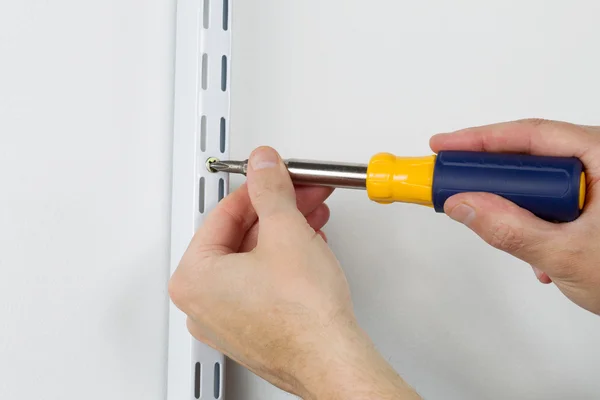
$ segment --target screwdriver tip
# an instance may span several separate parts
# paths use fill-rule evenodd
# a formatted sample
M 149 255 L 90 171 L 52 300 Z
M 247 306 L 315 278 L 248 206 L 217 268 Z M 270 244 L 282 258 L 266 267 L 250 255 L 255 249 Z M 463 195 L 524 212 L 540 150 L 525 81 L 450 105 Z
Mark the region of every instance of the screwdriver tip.
M 209 167 L 212 171 L 213 172 L 227 172 L 227 171 L 229 168 L 228 164 L 225 163 L 220 161 L 215 161 L 217 162 L 210 163 Z
M 214 173 L 221 172 L 240 174 L 246 174 L 247 170 L 247 161 L 222 161 L 214 158 L 207 161 L 207 167 L 209 171 Z

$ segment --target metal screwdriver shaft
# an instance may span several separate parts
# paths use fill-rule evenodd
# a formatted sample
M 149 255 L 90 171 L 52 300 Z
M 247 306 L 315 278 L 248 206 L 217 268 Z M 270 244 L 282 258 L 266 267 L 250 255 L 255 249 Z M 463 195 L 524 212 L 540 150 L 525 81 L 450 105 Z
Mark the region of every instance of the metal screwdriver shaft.
M 290 159 L 284 161 L 293 182 L 300 184 L 322 186 L 326 186 L 338 188 L 359 189 L 366 190 L 367 172 L 368 165 L 348 163 L 330 162 Z M 247 175 L 248 160 L 240 161 L 222 160 L 209 160 L 206 165 L 211 172 L 222 172 Z

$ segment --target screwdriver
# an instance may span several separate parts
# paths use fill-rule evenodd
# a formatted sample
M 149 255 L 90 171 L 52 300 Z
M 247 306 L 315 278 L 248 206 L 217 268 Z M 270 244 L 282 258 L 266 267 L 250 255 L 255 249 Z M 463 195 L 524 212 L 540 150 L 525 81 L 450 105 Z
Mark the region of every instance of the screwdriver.
M 365 190 L 370 200 L 380 204 L 403 203 L 417 204 L 433 208 L 437 213 L 443 213 L 446 200 L 456 194 L 467 192 L 480 192 L 496 194 L 529 211 L 540 218 L 552 222 L 569 222 L 579 218 L 584 207 L 586 194 L 586 178 L 582 161 L 573 157 L 559 157 L 464 151 L 444 151 L 434 155 L 419 157 L 401 157 L 386 152 L 377 154 L 366 164 L 361 164 L 295 159 L 283 160 L 294 184 Z M 215 173 L 221 172 L 247 175 L 248 161 L 219 160 L 211 157 L 206 164 L 209 171 Z

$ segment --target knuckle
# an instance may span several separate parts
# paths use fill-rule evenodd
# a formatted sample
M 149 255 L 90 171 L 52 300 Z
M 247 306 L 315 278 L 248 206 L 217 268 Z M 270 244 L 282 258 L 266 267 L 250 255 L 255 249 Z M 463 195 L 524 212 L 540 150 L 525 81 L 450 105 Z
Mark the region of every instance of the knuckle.
M 550 120 L 541 118 L 527 118 L 519 121 L 518 122 L 535 127 L 538 127 L 544 125 L 552 124 L 555 122 Z
M 287 191 L 287 185 L 283 182 L 274 181 L 276 182 L 270 181 L 266 181 L 255 193 L 257 199 L 269 198 L 273 195 L 276 195 Z
M 596 139 L 597 143 L 600 143 L 600 126 L 588 126 L 587 129 L 590 134 Z
M 302 215 L 296 212 L 290 212 L 290 210 L 286 208 L 278 208 L 262 219 L 265 224 L 265 234 L 269 235 L 269 237 L 276 238 L 279 240 L 292 240 L 302 234 L 303 230 L 297 228 L 307 225 L 306 221 Z
M 524 245 L 524 235 L 521 229 L 516 228 L 504 222 L 498 222 L 491 228 L 488 239 L 488 243 L 492 246 L 498 249 L 511 253 L 516 253 L 523 249 Z
M 181 308 L 185 301 L 187 297 L 186 288 L 183 281 L 180 277 L 180 275 L 177 271 L 171 278 L 168 283 L 168 290 L 169 296 L 172 301 L 177 307 Z
M 276 180 L 270 180 L 265 182 L 264 188 L 266 191 L 273 192 L 281 192 L 286 190 L 287 188 L 286 182 L 278 179 Z
M 254 194 L 254 198 L 253 202 L 261 204 L 267 202 L 271 196 L 270 191 L 266 189 L 260 188 L 262 189 L 257 189 L 255 193 Z
M 196 300 L 198 289 L 204 284 L 205 278 L 204 268 L 187 260 L 186 259 L 187 253 L 168 282 L 168 293 L 172 303 L 185 313 L 190 312 L 193 304 Z
M 519 123 L 527 125 L 534 128 L 541 127 L 548 127 L 554 129 L 567 131 L 579 133 L 588 135 L 593 132 L 594 127 L 588 127 L 583 125 L 575 124 L 570 122 L 559 120 L 555 120 L 540 118 L 526 118 L 516 121 Z
M 582 126 L 578 125 L 568 122 L 559 120 L 555 120 L 540 118 L 528 118 L 517 121 L 520 123 L 528 126 L 532 128 L 542 128 L 546 131 L 559 131 L 582 132 L 580 133 L 586 132 Z

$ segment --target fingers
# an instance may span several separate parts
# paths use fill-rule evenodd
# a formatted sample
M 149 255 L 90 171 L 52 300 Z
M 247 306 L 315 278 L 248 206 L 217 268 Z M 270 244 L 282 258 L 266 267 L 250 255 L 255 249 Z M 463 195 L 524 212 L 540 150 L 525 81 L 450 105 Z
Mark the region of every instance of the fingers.
M 238 251 L 241 244 L 248 231 L 254 224 L 257 218 L 248 193 L 248 187 L 244 184 L 237 190 L 223 199 L 211 213 L 207 217 L 202 226 L 195 235 L 191 246 L 196 247 L 196 253 L 210 255 L 218 255 L 229 254 Z
M 307 223 L 317 232 L 321 230 L 325 226 L 329 220 L 330 216 L 330 209 L 326 204 L 322 204 L 316 208 L 313 212 L 306 216 Z
M 561 122 L 530 119 L 471 128 L 447 134 L 436 135 L 430 139 L 430 146 L 435 153 L 451 150 L 520 153 L 538 155 L 564 157 L 577 157 L 584 163 L 587 177 L 587 194 L 586 214 L 578 221 L 571 224 L 552 224 L 538 218 L 531 213 L 498 196 L 478 193 L 464 193 L 450 198 L 445 205 L 445 212 L 454 219 L 465 224 L 491 245 L 517 257 L 531 264 L 538 281 L 547 284 L 572 275 L 569 261 L 573 256 L 564 241 L 580 236 L 579 230 L 595 218 L 596 213 L 600 208 L 595 199 L 600 193 L 600 142 L 600 130 L 596 127 L 583 126 Z
M 321 187 L 302 187 L 296 189 L 297 199 L 286 169 L 278 155 L 274 150 L 267 148 L 261 148 L 256 150 L 251 160 L 260 167 L 255 171 L 249 171 L 248 183 L 243 185 L 237 190 L 225 198 L 207 217 L 203 225 L 196 234 L 191 245 L 196 246 L 196 254 L 213 255 L 224 255 L 255 247 L 258 228 L 255 224 L 258 218 L 249 194 L 250 186 L 254 190 L 255 198 L 258 207 L 262 207 L 265 214 L 276 211 L 280 208 L 289 207 L 290 202 L 305 215 L 309 215 L 332 194 L 332 189 Z M 264 160 L 260 158 L 263 151 L 275 159 L 275 165 L 271 165 L 274 161 Z M 315 230 L 321 229 L 323 225 L 319 226 L 319 221 L 315 220 Z
M 446 150 L 528 153 L 536 155 L 558 156 L 569 157 L 573 156 L 579 158 L 588 166 L 599 164 L 597 158 L 588 151 L 598 145 L 598 137 L 590 132 L 585 128 L 580 126 L 561 122 L 538 120 L 521 120 L 466 129 L 453 133 L 436 135 L 430 139 L 430 146 L 435 153 Z
M 333 189 L 328 187 L 306 186 L 297 186 L 296 189 L 297 207 L 300 212 L 306 216 L 321 204 L 325 202 L 331 195 L 333 193 Z
M 310 187 L 306 186 L 296 188 L 297 206 L 298 210 L 306 217 L 310 217 L 309 225 L 314 229 L 317 230 L 321 229 L 328 222 L 329 214 L 329 210 L 327 206 L 324 207 L 327 211 L 327 218 L 322 224 L 318 221 L 314 220 L 315 216 L 311 214 L 318 214 L 322 212 L 315 209 L 325 206 L 323 204 L 332 193 L 332 189 L 324 187 Z M 239 250 L 239 252 L 248 252 L 255 248 L 257 243 L 259 229 L 260 225 L 256 222 L 247 233 Z
M 530 264 L 537 266 L 549 266 L 553 263 L 547 261 L 561 246 L 555 246 L 556 239 L 561 237 L 560 227 L 540 219 L 528 211 L 501 197 L 486 193 L 464 193 L 452 197 L 445 203 L 445 212 L 453 219 L 466 225 L 489 244 L 498 249 L 506 252 Z
M 532 268 L 537 278 L 541 283 L 546 284 L 552 283 L 552 281 L 545 272 L 534 266 Z
M 321 236 L 325 243 L 326 242 L 327 244 L 328 240 L 328 239 L 326 235 L 323 231 L 317 231 L 317 234 Z
M 330 216 L 330 211 L 326 204 L 320 204 L 316 209 L 306 215 L 306 219 L 311 228 L 317 232 L 318 232 L 328 223 Z M 260 226 L 259 224 L 255 224 L 246 236 L 238 252 L 249 252 L 256 248 Z
M 296 199 L 294 187 L 286 167 L 279 155 L 275 150 L 267 147 L 261 147 L 254 151 L 249 160 L 247 179 L 248 189 L 250 199 L 259 219 L 267 218 L 282 213 L 296 213 L 300 214 L 296 206 Z

